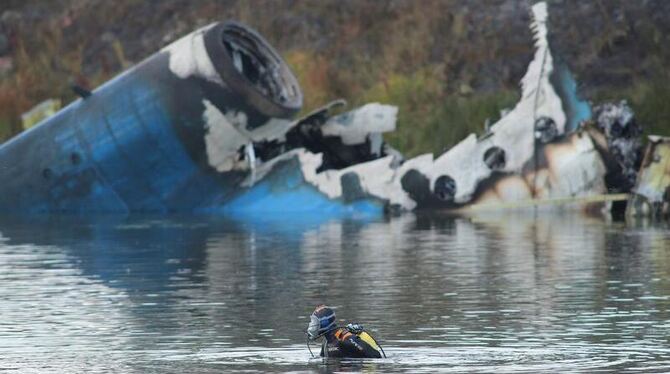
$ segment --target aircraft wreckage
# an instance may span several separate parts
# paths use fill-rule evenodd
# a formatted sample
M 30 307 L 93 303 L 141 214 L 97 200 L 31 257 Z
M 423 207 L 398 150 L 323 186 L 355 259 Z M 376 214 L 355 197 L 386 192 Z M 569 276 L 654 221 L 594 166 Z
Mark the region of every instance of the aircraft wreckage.
M 536 52 L 521 83 L 521 100 L 480 136 L 471 135 L 435 159 L 431 153 L 406 160 L 383 140 L 382 134 L 394 130 L 398 108 L 373 102 L 343 114 L 331 115 L 340 102 L 334 102 L 297 120 L 292 119 L 302 108 L 302 93 L 295 77 L 277 53 L 259 34 L 236 22 L 215 23 L 187 35 L 90 93 L 82 91 L 82 98 L 0 147 L 0 211 L 19 213 L 84 212 L 178 212 L 248 214 L 264 212 L 310 212 L 322 215 L 367 214 L 424 209 L 462 210 L 533 206 L 603 210 L 631 197 L 630 214 L 667 214 L 670 177 L 670 141 L 656 137 L 642 162 L 640 129 L 625 102 L 592 107 L 576 95 L 576 86 L 567 68 L 554 60 L 547 39 L 547 4 L 539 3 L 532 8 Z

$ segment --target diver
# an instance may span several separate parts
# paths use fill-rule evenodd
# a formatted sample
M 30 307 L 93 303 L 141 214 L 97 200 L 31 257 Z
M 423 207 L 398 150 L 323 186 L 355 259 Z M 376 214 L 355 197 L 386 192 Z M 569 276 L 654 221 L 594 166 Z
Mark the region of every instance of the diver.
M 310 317 L 310 321 L 307 331 L 309 349 L 309 342 L 323 337 L 324 341 L 321 348 L 320 356 L 324 357 L 345 358 L 381 358 L 386 356 L 382 348 L 372 336 L 359 324 L 349 324 L 345 327 L 337 327 L 335 313 L 331 308 L 324 305 L 318 305 Z

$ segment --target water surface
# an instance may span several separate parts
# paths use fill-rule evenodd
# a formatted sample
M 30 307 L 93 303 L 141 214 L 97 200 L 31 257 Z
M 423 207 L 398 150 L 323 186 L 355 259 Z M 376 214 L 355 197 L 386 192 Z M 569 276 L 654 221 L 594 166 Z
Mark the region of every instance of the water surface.
M 572 215 L 487 214 L 476 218 L 407 215 L 383 220 L 325 220 L 317 217 L 234 220 L 202 217 L 103 217 L 84 219 L 68 217 L 0 220 L 0 372 L 173 372 L 272 371 L 463 372 L 554 372 L 559 371 L 666 372 L 670 370 L 670 233 L 667 223 L 624 223 Z M 357 321 L 368 327 L 381 342 L 389 358 L 381 361 L 326 362 L 311 358 L 305 343 L 305 330 L 311 310 L 320 302 L 335 306 L 340 322 Z

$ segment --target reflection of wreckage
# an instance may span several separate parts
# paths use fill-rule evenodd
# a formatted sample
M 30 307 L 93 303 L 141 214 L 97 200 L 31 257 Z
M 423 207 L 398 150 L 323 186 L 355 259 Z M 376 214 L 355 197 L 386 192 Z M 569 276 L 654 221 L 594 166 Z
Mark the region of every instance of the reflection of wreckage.
M 38 125 L 0 147 L 0 210 L 19 212 L 129 212 L 168 212 L 179 211 L 238 214 L 277 211 L 311 211 L 320 214 L 374 213 L 421 209 L 467 210 L 507 207 L 574 207 L 596 211 L 625 202 L 630 191 L 634 191 L 630 214 L 667 211 L 670 159 L 667 140 L 655 139 L 642 164 L 643 170 L 634 187 L 640 159 L 640 131 L 627 104 L 607 104 L 593 109 L 576 95 L 575 84 L 567 68 L 553 61 L 547 38 L 545 3 L 533 6 L 536 53 L 522 81 L 522 96 L 518 104 L 478 138 L 473 134 L 437 158 L 429 154 L 406 160 L 382 140 L 382 133 L 394 130 L 397 107 L 372 103 L 339 115 L 330 114 L 341 102 L 335 102 L 296 121 L 290 121 L 302 106 L 302 93 L 292 73 L 263 38 L 243 25 L 230 22 L 211 25 L 189 34 L 93 92 Z

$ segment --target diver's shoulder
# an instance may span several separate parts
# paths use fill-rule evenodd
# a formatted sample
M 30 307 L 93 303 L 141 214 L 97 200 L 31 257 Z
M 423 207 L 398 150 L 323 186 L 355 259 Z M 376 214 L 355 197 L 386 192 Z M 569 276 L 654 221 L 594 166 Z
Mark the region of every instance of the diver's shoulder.
M 350 332 L 347 328 L 343 327 L 339 327 L 334 330 L 334 335 L 337 340 L 342 341 L 349 339 L 355 335 Z

